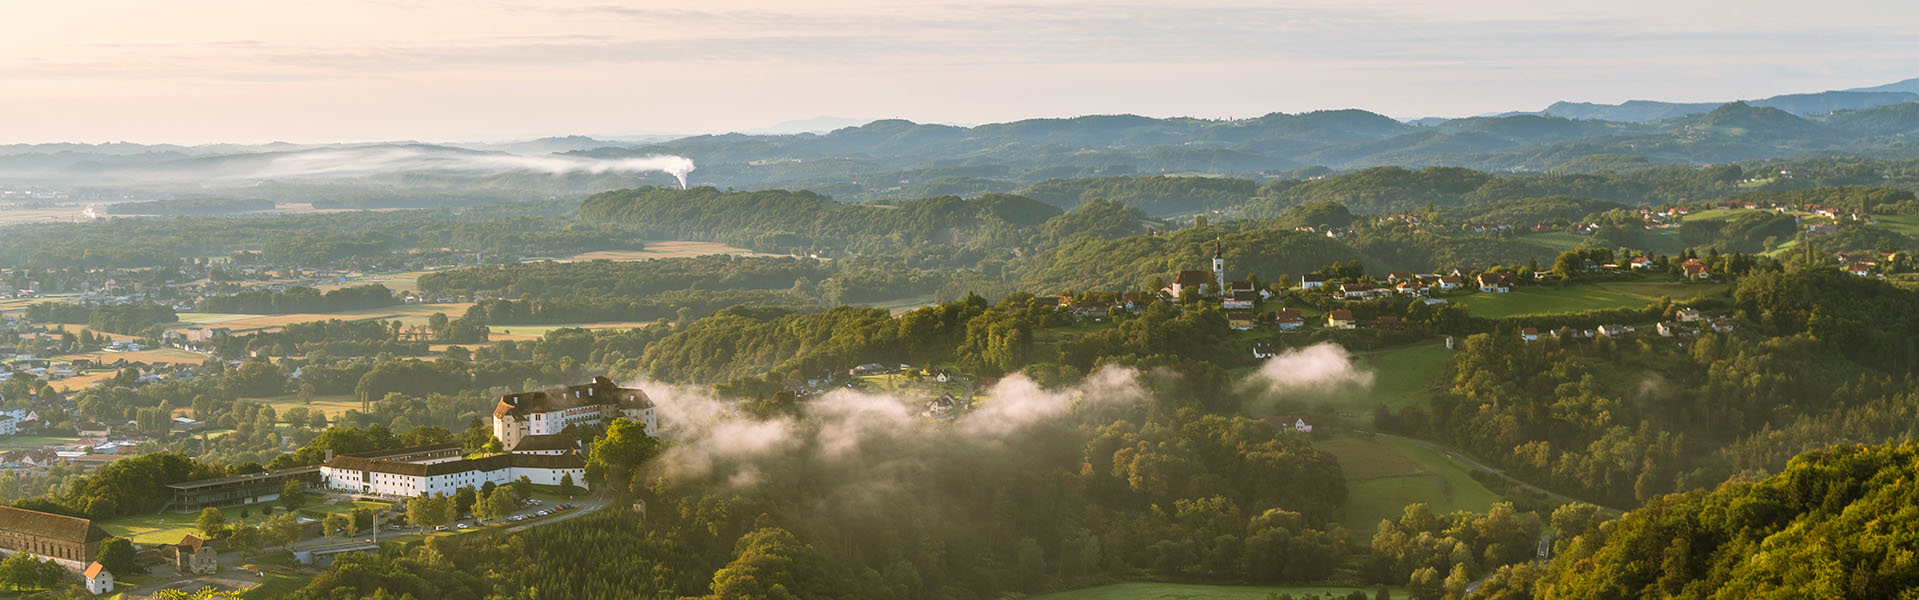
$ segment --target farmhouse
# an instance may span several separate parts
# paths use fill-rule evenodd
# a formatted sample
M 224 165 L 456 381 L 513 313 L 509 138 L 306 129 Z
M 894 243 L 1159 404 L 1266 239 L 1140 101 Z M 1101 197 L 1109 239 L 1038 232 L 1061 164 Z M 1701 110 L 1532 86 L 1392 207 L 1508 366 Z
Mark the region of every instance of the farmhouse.
M 176 571 L 183 574 L 210 574 L 218 570 L 217 552 L 205 539 L 188 532 L 179 543 L 169 546 L 174 552 L 174 560 Z
M 1539 333 L 1537 328 L 1529 327 L 1521 329 L 1521 340 L 1528 342 L 1537 341 L 1539 338 Z
M 1288 331 L 1297 330 L 1302 326 L 1304 321 L 1300 310 L 1288 308 L 1277 311 L 1276 322 L 1282 331 Z
M 83 573 L 88 593 L 96 596 L 111 593 L 114 588 L 113 576 L 102 563 L 92 562 Z
M 54 559 L 69 568 L 76 569 L 98 555 L 100 545 L 110 534 L 87 519 L 71 517 L 0 505 L 0 548 Z
M 1705 263 L 1697 258 L 1689 258 L 1681 264 L 1682 271 L 1687 278 L 1696 280 L 1709 278 L 1710 274 Z
M 588 384 L 501 396 L 494 411 L 493 432 L 507 451 L 514 451 L 529 440 L 539 444 L 547 444 L 535 438 L 559 435 L 569 426 L 578 424 L 596 425 L 620 418 L 634 419 L 643 423 L 648 435 L 658 435 L 659 427 L 654 404 L 642 390 L 617 387 L 609 377 L 599 376 Z
M 489 482 L 499 485 L 513 482 L 524 476 L 535 484 L 558 485 L 567 479 L 584 488 L 584 460 L 576 453 L 558 454 L 507 453 L 472 459 L 462 458 L 459 444 L 443 444 L 376 452 L 341 455 L 327 460 L 320 469 L 328 488 L 356 493 L 408 497 L 430 494 L 452 494 L 462 487 L 480 488 Z
M 1334 329 L 1352 329 L 1356 328 L 1356 322 L 1351 311 L 1346 309 L 1334 309 L 1329 312 L 1327 326 Z
M 1440 290 L 1447 291 L 1453 290 L 1459 288 L 1463 283 L 1463 278 L 1456 275 L 1439 276 L 1437 286 Z
M 1301 276 L 1300 287 L 1303 290 L 1308 290 L 1322 288 L 1325 281 L 1317 276 Z
M 1500 293 L 1509 292 L 1512 280 L 1509 274 L 1501 272 L 1491 272 L 1478 274 L 1479 291 L 1486 293 Z

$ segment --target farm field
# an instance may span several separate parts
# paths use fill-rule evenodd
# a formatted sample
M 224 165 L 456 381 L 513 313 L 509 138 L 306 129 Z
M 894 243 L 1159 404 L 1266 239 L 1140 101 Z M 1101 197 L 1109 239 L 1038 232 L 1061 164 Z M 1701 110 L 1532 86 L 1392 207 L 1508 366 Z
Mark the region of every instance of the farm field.
M 50 381 L 49 383 L 55 390 L 65 393 L 89 388 L 103 380 L 111 378 L 117 375 L 117 371 L 109 369 L 91 372 L 81 375 Z
M 108 352 L 102 351 L 55 356 L 52 360 L 69 361 L 79 359 L 90 360 L 97 364 L 111 364 L 121 360 L 132 362 L 160 362 L 179 363 L 186 362 L 196 364 L 208 358 L 207 355 L 171 348 L 157 348 L 133 352 Z
M 597 329 L 630 329 L 650 326 L 654 322 L 613 322 L 609 323 L 585 323 L 542 325 L 491 325 L 490 342 L 508 341 L 526 341 L 538 339 L 554 330 L 570 328 Z M 470 349 L 486 344 L 454 344 L 464 346 Z
M 1502 499 L 1470 476 L 1468 466 L 1456 462 L 1435 449 L 1399 439 L 1353 435 L 1341 435 L 1315 444 L 1318 448 L 1334 455 L 1339 462 L 1347 480 L 1348 496 L 1344 526 L 1356 540 L 1368 540 L 1380 519 L 1397 518 L 1408 504 L 1425 502 L 1438 515 L 1459 510 L 1484 511 Z
M 857 303 L 853 305 L 866 307 L 887 309 L 892 315 L 897 316 L 909 311 L 936 303 L 934 296 L 929 294 L 925 295 L 875 302 Z
M 1663 296 L 1683 300 L 1725 289 L 1726 284 L 1700 284 L 1672 281 L 1626 281 L 1576 284 L 1561 288 L 1548 285 L 1523 285 L 1507 293 L 1478 293 L 1451 298 L 1452 303 L 1470 307 L 1475 316 L 1497 318 L 1525 315 L 1567 313 L 1603 309 L 1644 306 Z
M 302 404 L 293 393 L 286 395 L 262 398 L 246 398 L 250 400 L 271 406 L 277 414 L 284 414 L 286 410 L 296 407 L 303 407 L 311 411 L 317 410 L 326 414 L 329 418 L 336 417 L 346 410 L 351 409 L 357 410 L 362 408 L 358 398 L 351 394 L 316 395 L 310 404 Z
M 682 241 L 648 241 L 645 248 L 640 250 L 620 250 L 598 251 L 579 254 L 562 260 L 567 262 L 599 260 L 624 261 L 638 261 L 665 258 L 679 258 L 719 254 L 750 256 L 760 255 L 753 251 L 714 242 Z
M 1552 231 L 1548 232 L 1529 233 L 1517 236 L 1518 240 L 1548 247 L 1560 251 L 1572 250 L 1578 247 L 1588 237 L 1563 231 Z
M 1410 405 L 1424 403 L 1427 386 L 1443 371 L 1453 352 L 1447 349 L 1442 340 L 1424 343 L 1359 354 L 1357 358 L 1363 365 L 1374 373 L 1372 399 L 1395 410 Z
M 420 304 L 402 305 L 328 313 L 304 313 L 273 315 L 239 314 L 235 313 L 186 313 L 179 315 L 180 322 L 168 328 L 174 330 L 186 330 L 189 326 L 224 327 L 239 332 L 258 331 L 270 329 L 293 323 L 334 319 L 353 321 L 374 319 L 387 320 L 398 320 L 409 325 L 425 324 L 432 313 L 445 313 L 451 318 L 459 318 L 472 303 L 450 303 L 446 304 Z
M 334 282 L 311 286 L 323 292 L 347 287 L 379 284 L 397 292 L 418 291 L 418 279 L 423 275 L 434 271 L 424 270 L 372 275 L 357 274 L 353 276 L 349 276 L 345 282 Z
M 1871 217 L 1875 222 L 1874 226 L 1907 236 L 1919 236 L 1919 215 L 1879 215 Z
M 1365 592 L 1370 599 L 1377 588 L 1302 586 L 1249 586 L 1160 583 L 1120 583 L 1084 589 L 1031 596 L 1028 600 L 1266 600 L 1276 594 L 1290 594 L 1296 597 L 1329 595 L 1344 596 L 1355 590 Z M 1404 597 L 1404 590 L 1394 589 L 1394 597 Z

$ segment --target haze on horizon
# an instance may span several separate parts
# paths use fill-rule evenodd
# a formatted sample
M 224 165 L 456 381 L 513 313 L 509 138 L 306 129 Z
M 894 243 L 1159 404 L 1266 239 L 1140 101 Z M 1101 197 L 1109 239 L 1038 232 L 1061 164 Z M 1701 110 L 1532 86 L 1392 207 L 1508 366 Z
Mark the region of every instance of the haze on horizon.
M 825 115 L 966 123 L 1110 113 L 1217 118 L 1355 107 L 1398 117 L 1453 116 L 1542 108 L 1553 101 L 1712 101 L 1875 85 L 1919 76 L 1919 38 L 1904 30 L 1919 19 L 1919 5 L 1861 0 L 1826 2 L 1536 2 L 1493 0 L 1406 2 L 1316 0 L 1275 4 L 1205 0 L 1178 3 L 1101 0 L 903 6 L 876 0 L 647 2 L 643 3 L 350 0 L 328 2 L 120 1 L 18 4 L 0 25 L 0 143 L 133 141 L 153 143 L 503 140 L 554 135 L 724 132 Z

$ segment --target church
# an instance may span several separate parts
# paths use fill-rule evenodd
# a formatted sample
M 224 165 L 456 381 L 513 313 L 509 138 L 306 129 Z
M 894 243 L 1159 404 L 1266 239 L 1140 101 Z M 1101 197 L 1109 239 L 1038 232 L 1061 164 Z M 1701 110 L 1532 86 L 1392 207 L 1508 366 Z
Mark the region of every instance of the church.
M 1184 270 L 1175 275 L 1172 283 L 1160 290 L 1174 299 L 1181 298 L 1186 291 L 1190 289 L 1200 296 L 1217 296 L 1227 289 L 1226 274 L 1226 265 L 1221 246 L 1216 242 L 1215 250 L 1212 260 L 1212 271 L 1194 270 Z

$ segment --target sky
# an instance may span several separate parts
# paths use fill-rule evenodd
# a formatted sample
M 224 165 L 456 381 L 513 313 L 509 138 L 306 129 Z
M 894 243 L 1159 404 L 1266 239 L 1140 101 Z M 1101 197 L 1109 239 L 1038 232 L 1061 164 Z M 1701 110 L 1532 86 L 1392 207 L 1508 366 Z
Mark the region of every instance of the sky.
M 726 132 L 821 116 L 967 124 L 1090 114 L 1242 118 L 1271 113 L 1355 107 L 1402 118 L 1541 109 L 1554 101 L 1713 101 L 1876 85 L 1919 76 L 1919 3 L 1905 1 L 1465 0 L 1398 2 L 1339 0 L 1284 2 L 1061 0 L 967 3 L 852 0 L 550 1 L 327 0 L 0 1 L 0 143 L 54 142 L 494 141 L 574 134 L 605 136 Z

